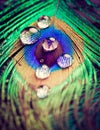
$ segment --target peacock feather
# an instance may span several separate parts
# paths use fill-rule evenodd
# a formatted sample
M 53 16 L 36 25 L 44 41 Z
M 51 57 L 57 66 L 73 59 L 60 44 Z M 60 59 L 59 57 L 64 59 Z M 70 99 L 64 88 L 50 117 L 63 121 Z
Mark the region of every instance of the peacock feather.
M 99 0 L 82 0 L 84 1 L 76 0 L 27 0 L 1 0 L 0 3 L 0 70 L 0 129 L 3 130 L 67 130 L 99 130 L 100 128 L 100 71 L 100 8 L 100 4 Z M 34 27 L 38 29 L 38 34 L 33 36 L 33 42 L 35 40 L 34 44 L 26 45 L 22 44 L 20 36 L 23 30 L 30 27 Z M 49 37 L 54 37 L 58 42 L 58 48 L 51 53 L 49 52 L 44 55 L 41 49 L 42 43 L 44 39 Z M 50 69 L 50 76 L 45 79 L 38 79 L 35 74 L 38 67 L 40 67 L 40 61 L 48 65 Z M 63 69 L 57 64 L 56 59 L 61 55 L 66 53 L 72 57 L 72 62 L 71 66 Z M 42 99 L 38 98 L 36 93 L 39 86 L 44 85 L 49 86 L 49 93 L 47 97 Z M 41 16 L 45 16 L 50 18 L 50 23 L 49 27 L 39 29 L 37 24 L 38 20 Z

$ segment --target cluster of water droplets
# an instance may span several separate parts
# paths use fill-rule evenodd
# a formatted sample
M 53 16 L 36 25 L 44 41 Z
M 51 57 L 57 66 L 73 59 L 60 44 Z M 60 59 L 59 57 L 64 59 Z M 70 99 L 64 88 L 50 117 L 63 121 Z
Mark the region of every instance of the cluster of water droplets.
M 37 21 L 38 28 L 37 28 L 33 26 L 28 27 L 23 30 L 20 35 L 20 37 L 22 44 L 27 45 L 36 43 L 36 41 L 38 41 L 40 37 L 40 29 L 46 28 L 50 26 L 50 17 L 46 16 L 41 16 L 43 17 L 40 17 Z
M 37 21 L 37 27 L 31 26 L 26 28 L 22 31 L 20 35 L 20 39 L 22 43 L 22 44 L 27 45 L 35 44 L 40 38 L 41 36 L 40 30 L 43 29 L 47 28 L 51 25 L 51 21 L 50 17 L 46 16 L 41 16 Z M 53 51 L 57 51 L 56 50 L 58 46 L 58 44 L 61 44 L 53 37 L 48 37 L 50 38 L 46 38 L 41 42 L 43 42 L 42 45 L 42 47 L 45 52 L 49 52 L 49 53 Z M 42 79 L 42 80 L 47 78 L 49 77 L 51 72 L 49 67 L 45 64 L 40 65 L 42 66 L 37 67 L 36 72 L 36 76 L 38 79 Z M 56 62 L 60 68 L 66 68 L 72 65 L 72 58 L 69 54 L 65 54 L 61 56 L 60 55 L 57 59 L 57 62 Z M 37 94 L 37 95 L 40 99 L 42 97 L 42 98 L 47 96 L 48 93 L 44 93 L 46 92 L 42 90 L 44 90 L 43 88 L 45 87 L 40 88 L 42 89 L 38 89 Z M 42 96 L 41 95 L 42 93 Z

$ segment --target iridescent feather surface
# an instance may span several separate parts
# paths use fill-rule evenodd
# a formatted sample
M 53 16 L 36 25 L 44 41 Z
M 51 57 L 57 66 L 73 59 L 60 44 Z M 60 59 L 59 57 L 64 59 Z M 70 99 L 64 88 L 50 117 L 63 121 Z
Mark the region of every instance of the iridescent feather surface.
M 3 130 L 71 130 L 100 130 L 100 1 L 98 0 L 38 0 L 1 0 L 0 3 L 0 129 Z

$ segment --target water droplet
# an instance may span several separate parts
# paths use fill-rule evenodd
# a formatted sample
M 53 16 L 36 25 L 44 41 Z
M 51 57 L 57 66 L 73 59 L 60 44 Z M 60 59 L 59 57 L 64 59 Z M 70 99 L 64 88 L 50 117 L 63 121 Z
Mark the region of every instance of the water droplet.
M 49 77 L 50 73 L 50 70 L 48 66 L 46 65 L 42 65 L 42 67 L 38 67 L 36 70 L 36 77 L 40 79 L 44 79 Z
M 39 28 L 44 29 L 42 28 L 46 28 L 50 26 L 50 17 L 46 16 L 43 16 L 39 18 L 37 23 L 39 27 Z
M 62 68 L 66 68 L 72 65 L 72 57 L 68 54 L 64 54 L 64 55 L 59 57 L 57 60 L 57 64 Z
M 44 59 L 40 59 L 40 63 L 44 63 Z
M 48 96 L 49 91 L 49 87 L 46 85 L 41 85 L 37 90 L 37 96 L 40 98 L 44 98 Z
M 58 46 L 58 41 L 54 39 L 56 38 L 51 37 L 50 38 L 44 39 L 42 46 L 45 51 L 51 51 L 55 50 Z
M 21 32 L 20 37 L 22 43 L 25 44 L 32 44 L 36 42 L 36 40 L 37 42 L 40 36 L 40 33 L 37 28 L 33 27 L 28 27 L 26 28 Z

